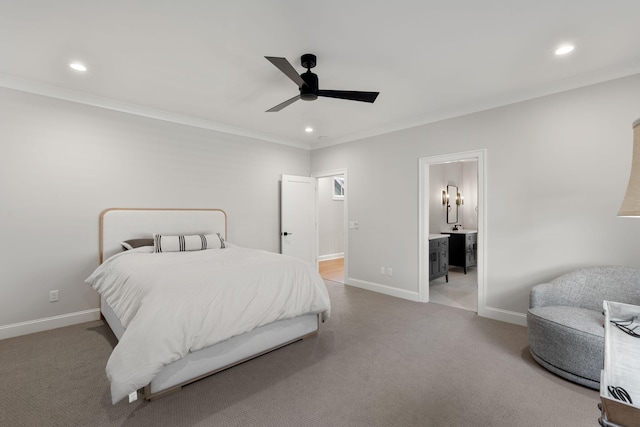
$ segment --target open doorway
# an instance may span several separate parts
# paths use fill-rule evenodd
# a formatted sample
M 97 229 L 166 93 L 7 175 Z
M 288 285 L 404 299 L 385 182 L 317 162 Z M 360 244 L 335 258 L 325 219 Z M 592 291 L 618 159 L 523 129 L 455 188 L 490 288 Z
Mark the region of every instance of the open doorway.
M 429 194 L 442 194 L 441 200 L 430 199 L 429 208 L 429 269 L 429 301 L 449 306 L 477 312 L 478 289 L 477 282 L 477 219 L 478 215 L 477 202 L 477 159 L 465 159 L 457 161 L 433 164 L 429 165 Z
M 318 261 L 319 271 L 323 279 L 342 284 L 346 283 L 346 211 L 346 171 L 340 170 L 314 175 L 317 179 L 317 198 Z
M 430 157 L 420 159 L 420 180 L 419 184 L 420 210 L 420 246 L 419 285 L 420 300 L 424 302 L 433 302 L 474 311 L 481 315 L 485 313 L 484 300 L 484 253 L 486 239 L 484 190 L 485 182 L 484 149 L 476 151 Z M 443 267 L 441 271 L 434 273 L 434 264 Z M 434 242 L 439 242 L 438 252 L 434 255 Z

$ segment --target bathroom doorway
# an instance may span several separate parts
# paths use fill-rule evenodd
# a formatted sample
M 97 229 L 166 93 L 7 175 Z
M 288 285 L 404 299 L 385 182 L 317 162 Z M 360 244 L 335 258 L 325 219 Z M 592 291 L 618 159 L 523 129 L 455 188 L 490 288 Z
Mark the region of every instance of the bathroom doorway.
M 484 219 L 484 150 L 475 151 L 420 159 L 420 263 L 420 300 L 424 302 L 433 302 L 476 312 L 481 315 L 484 311 L 484 252 L 485 232 Z M 434 239 L 439 242 L 445 241 L 447 259 L 441 254 L 438 262 L 445 260 L 448 270 L 439 277 L 430 274 L 433 253 L 429 251 L 429 244 Z
M 442 244 L 443 240 L 436 236 L 446 236 L 448 258 L 441 261 L 447 263 L 447 275 L 435 278 L 429 277 L 429 298 L 432 302 L 477 312 L 477 269 L 474 262 L 475 256 L 463 251 L 474 251 L 473 246 L 477 240 L 477 160 L 473 159 L 434 164 L 429 165 L 430 186 L 429 193 L 436 193 L 448 190 L 447 196 L 429 203 L 429 234 Z

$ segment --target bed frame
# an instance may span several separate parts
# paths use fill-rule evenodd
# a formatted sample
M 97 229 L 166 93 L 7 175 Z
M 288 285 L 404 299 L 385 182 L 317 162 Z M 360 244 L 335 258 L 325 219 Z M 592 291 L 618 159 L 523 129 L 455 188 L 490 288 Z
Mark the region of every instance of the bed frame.
M 200 350 L 189 353 L 184 357 L 166 366 L 143 390 L 143 395 L 146 400 L 152 400 L 179 389 L 183 386 L 291 343 L 315 335 L 319 328 L 319 314 L 308 314 L 293 319 L 281 320 Z M 110 208 L 100 214 L 100 238 L 99 259 L 101 263 L 110 256 L 122 251 L 121 242 L 128 239 L 150 237 L 153 233 L 166 234 L 201 234 L 220 233 L 227 241 L 227 230 L 226 213 L 219 209 L 160 209 Z M 101 314 L 119 341 L 125 330 L 112 308 L 101 298 Z

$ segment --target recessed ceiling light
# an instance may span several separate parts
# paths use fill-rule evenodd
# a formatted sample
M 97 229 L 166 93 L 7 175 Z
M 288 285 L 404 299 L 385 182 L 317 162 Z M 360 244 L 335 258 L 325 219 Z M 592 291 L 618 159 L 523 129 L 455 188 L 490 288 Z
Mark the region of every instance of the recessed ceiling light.
M 312 131 L 315 130 L 311 127 L 309 126 L 305 128 L 305 132 L 308 133 L 314 132 Z
M 87 67 L 81 63 L 77 62 L 73 62 L 69 64 L 69 67 L 77 71 L 83 72 L 87 71 Z
M 563 45 L 557 48 L 555 52 L 556 55 L 564 55 L 569 53 L 573 51 L 574 50 L 574 46 L 572 45 L 566 44 L 568 45 Z

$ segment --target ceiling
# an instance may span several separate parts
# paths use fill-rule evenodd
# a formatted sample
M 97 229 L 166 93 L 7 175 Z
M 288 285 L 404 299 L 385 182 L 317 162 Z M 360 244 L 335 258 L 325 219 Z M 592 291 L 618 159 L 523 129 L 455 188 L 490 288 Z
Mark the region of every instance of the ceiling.
M 640 72 L 640 2 L 636 0 L 448 0 L 326 0 L 320 1 L 298 0 L 61 0 L 0 0 L 0 86 L 8 87 L 310 149 L 332 145 L 465 114 Z M 300 56 L 305 53 L 317 54 L 315 73 L 319 75 L 321 89 L 380 91 L 375 104 L 324 98 L 309 102 L 299 101 L 274 114 L 264 111 L 298 94 L 298 87 L 263 56 L 285 56 L 301 74 Z M 576 44 L 573 53 L 560 57 L 553 52 L 562 43 Z M 89 69 L 83 74 L 69 69 L 69 62 L 82 61 Z M 308 125 L 315 129 L 309 135 L 303 131 Z

